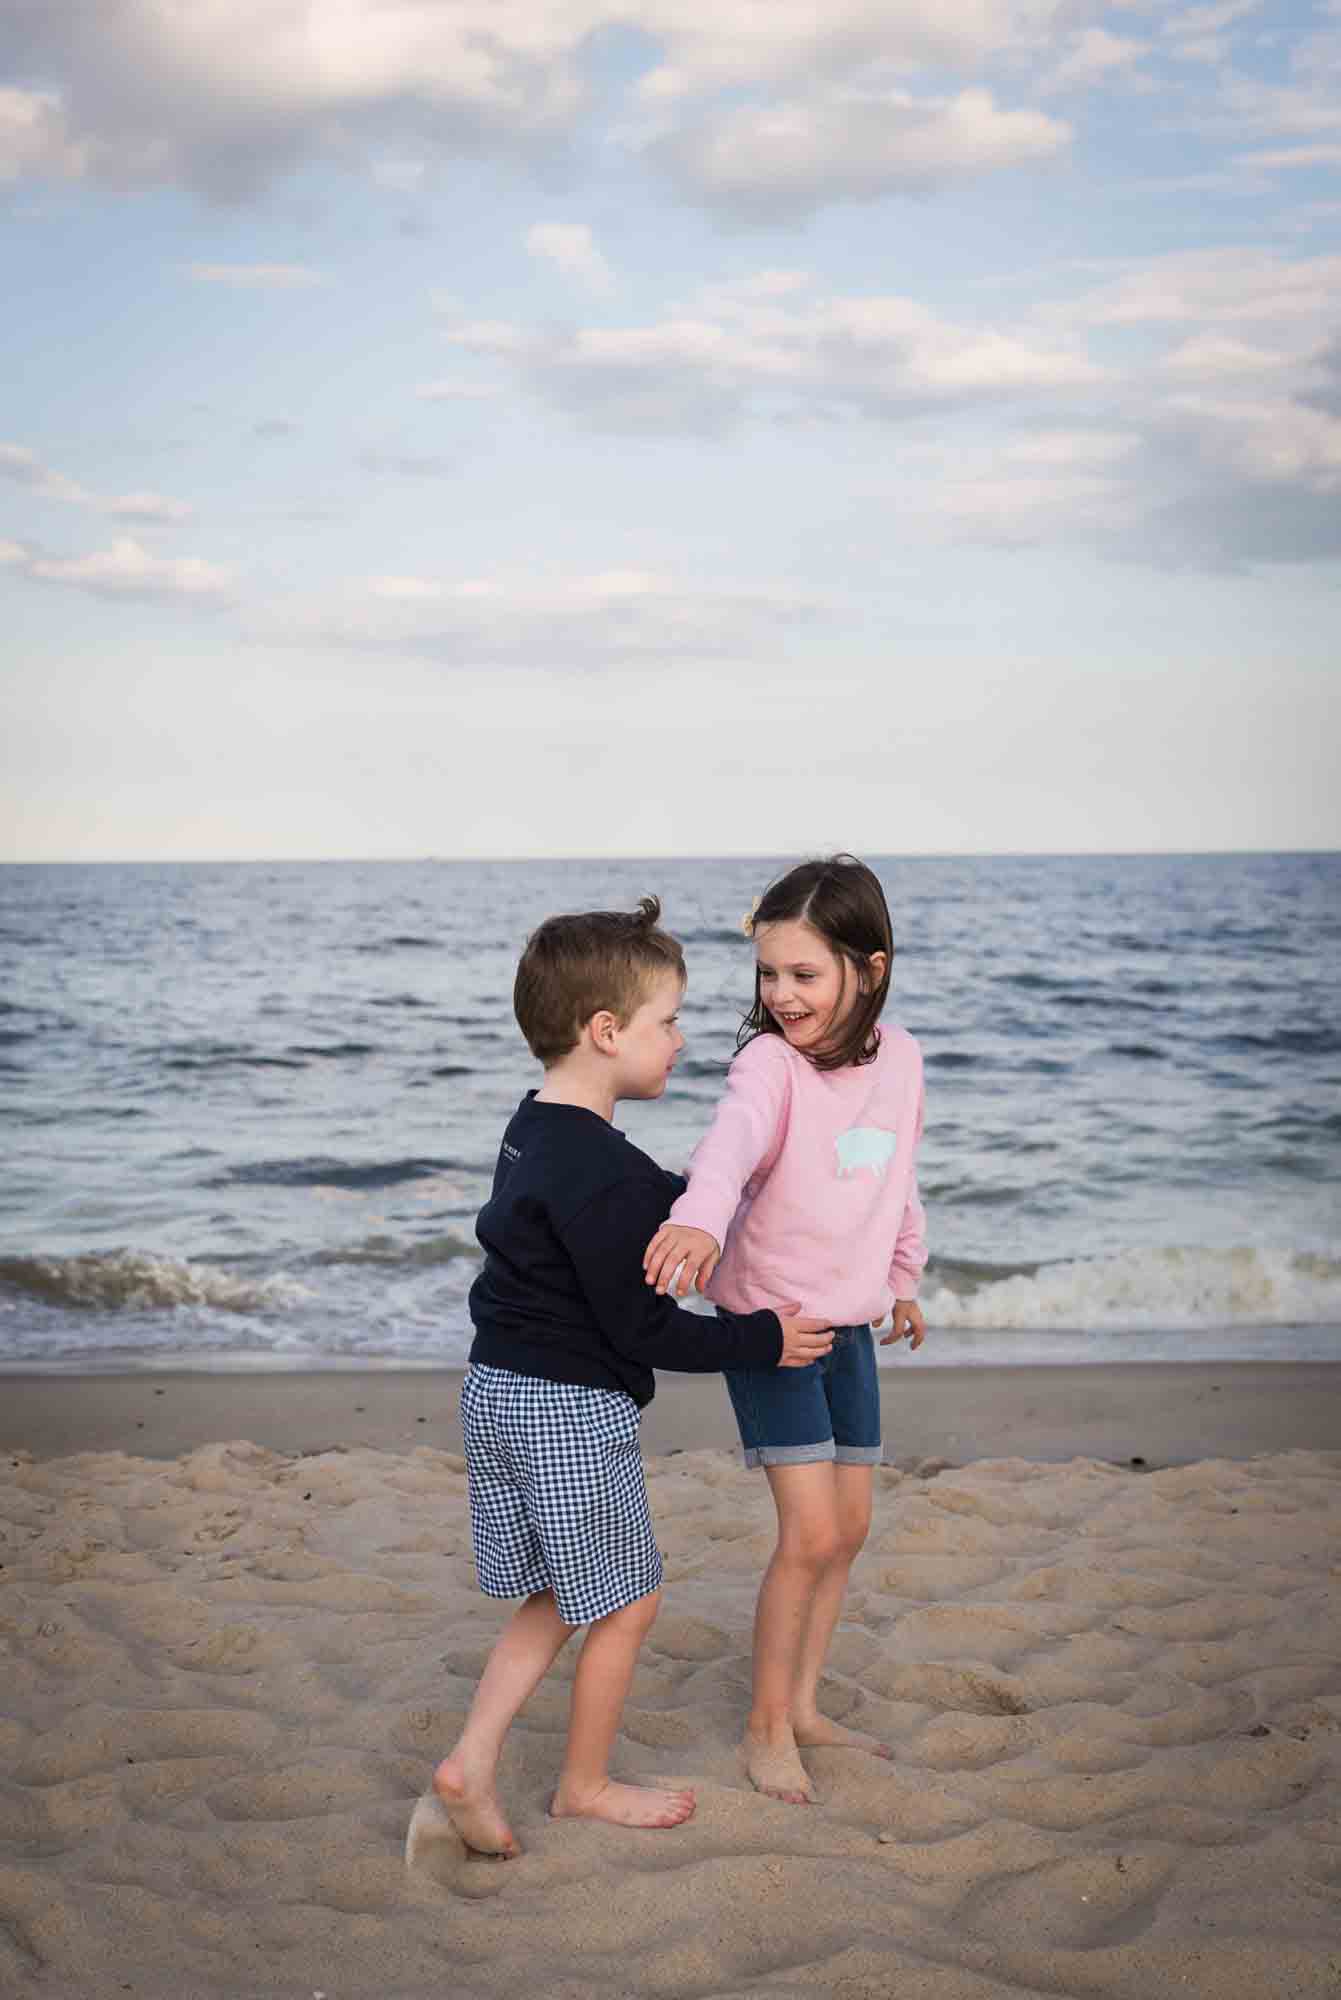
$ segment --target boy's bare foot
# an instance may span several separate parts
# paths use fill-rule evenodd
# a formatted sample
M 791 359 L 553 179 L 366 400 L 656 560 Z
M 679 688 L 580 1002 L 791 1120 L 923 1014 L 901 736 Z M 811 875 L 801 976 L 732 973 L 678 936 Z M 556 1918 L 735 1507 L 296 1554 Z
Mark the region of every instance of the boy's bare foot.
M 667 1828 L 681 1824 L 692 1816 L 696 1807 L 695 1795 L 687 1790 L 637 1787 L 608 1780 L 599 1790 L 586 1795 L 561 1789 L 555 1793 L 549 1809 L 553 1817 L 589 1817 L 628 1827 Z
M 520 1847 L 505 1818 L 492 1785 L 473 1782 L 461 1759 L 453 1754 L 439 1764 L 434 1774 L 433 1789 L 466 1846 L 474 1853 L 501 1860 L 513 1858 L 520 1852 Z
M 793 1721 L 793 1727 L 796 1744 L 802 1747 L 833 1747 L 857 1749 L 891 1761 L 894 1753 L 889 1745 L 866 1733 L 835 1722 L 818 1714 L 814 1719 L 806 1722 Z
M 794 1738 L 789 1734 L 785 1739 L 773 1740 L 747 1731 L 742 1745 L 748 1775 L 756 1790 L 788 1803 L 805 1804 L 816 1802 L 813 1786 L 801 1762 Z

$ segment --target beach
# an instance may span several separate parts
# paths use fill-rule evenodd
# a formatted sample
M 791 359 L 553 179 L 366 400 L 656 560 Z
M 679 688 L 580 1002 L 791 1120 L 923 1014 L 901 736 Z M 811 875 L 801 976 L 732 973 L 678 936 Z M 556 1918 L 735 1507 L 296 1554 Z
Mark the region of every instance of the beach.
M 450 1743 L 504 1611 L 477 1592 L 450 1370 L 0 1376 L 0 1707 L 0 1992 L 35 1996 L 373 1996 L 438 1992 L 469 2000 L 515 1995 L 984 2000 L 1034 1994 L 1240 2000 L 1341 1994 L 1341 1367 L 1312 1364 L 951 1369 L 899 1364 L 883 1373 L 887 1462 L 823 1693 L 831 1712 L 885 1738 L 892 1764 L 852 1751 L 807 1752 L 820 1804 L 794 1808 L 753 1794 L 738 1763 L 755 1585 L 772 1543 L 767 1485 L 740 1469 L 720 1382 L 666 1375 L 644 1425 L 650 1492 L 667 1566 L 665 1598 L 626 1711 L 616 1770 L 692 1784 L 699 1810 L 685 1828 L 649 1834 L 547 1819 L 573 1662 L 567 1656 L 524 1711 L 504 1758 L 503 1791 L 525 1852 L 507 1865 L 470 1859 L 423 1793 L 434 1761 Z

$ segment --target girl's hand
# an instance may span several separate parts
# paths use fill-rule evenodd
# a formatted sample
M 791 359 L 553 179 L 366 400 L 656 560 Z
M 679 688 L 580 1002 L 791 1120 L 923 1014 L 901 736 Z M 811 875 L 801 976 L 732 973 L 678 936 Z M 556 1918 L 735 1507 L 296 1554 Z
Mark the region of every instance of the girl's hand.
M 678 1268 L 679 1280 L 674 1286 L 675 1294 L 682 1299 L 694 1283 L 702 1294 L 720 1259 L 720 1247 L 710 1233 L 694 1228 L 668 1222 L 662 1225 L 648 1246 L 644 1256 L 645 1281 L 663 1295 L 671 1288 Z
M 911 1351 L 916 1351 L 923 1343 L 926 1333 L 924 1318 L 919 1305 L 914 1300 L 896 1300 L 892 1310 L 890 1331 L 882 1336 L 879 1344 L 887 1345 L 904 1338 L 909 1339 Z M 883 1324 L 883 1319 L 873 1323 L 877 1328 Z

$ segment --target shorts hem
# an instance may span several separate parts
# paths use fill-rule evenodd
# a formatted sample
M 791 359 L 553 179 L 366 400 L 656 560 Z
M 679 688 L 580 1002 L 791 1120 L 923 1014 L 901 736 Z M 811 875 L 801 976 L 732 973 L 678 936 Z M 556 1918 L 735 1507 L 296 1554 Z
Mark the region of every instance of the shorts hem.
M 481 1591 L 495 1601 L 520 1602 L 547 1591 L 553 1597 L 561 1622 L 575 1630 L 603 1619 L 660 1590 L 664 1581 L 664 1568 L 659 1562 L 655 1573 L 645 1579 L 629 1579 L 627 1586 L 620 1586 L 585 1605 L 579 1615 L 569 1616 L 553 1581 L 544 1581 L 533 1587 L 506 1588 L 477 1579 Z M 575 1613 L 579 1608 L 570 1601 L 570 1607 Z
M 744 1446 L 744 1463 L 747 1469 L 808 1463 L 831 1462 L 835 1457 L 835 1446 L 831 1439 L 810 1444 L 781 1446 Z
M 556 1602 L 561 1620 L 575 1629 L 598 1622 L 624 1609 L 661 1589 L 665 1573 L 660 1571 L 652 1581 L 631 1582 L 626 1592 L 613 1596 L 587 1608 L 581 1618 L 573 1619 L 566 1615 L 563 1606 Z
M 842 1464 L 865 1465 L 875 1465 L 881 1463 L 883 1458 L 883 1446 L 877 1445 L 872 1447 L 839 1445 L 835 1447 L 834 1455 L 836 1462 Z

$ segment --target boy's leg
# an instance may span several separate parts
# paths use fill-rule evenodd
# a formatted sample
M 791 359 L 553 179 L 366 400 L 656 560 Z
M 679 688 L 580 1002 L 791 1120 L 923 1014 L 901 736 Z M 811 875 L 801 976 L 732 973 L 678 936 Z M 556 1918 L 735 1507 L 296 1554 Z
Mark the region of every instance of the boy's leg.
M 795 1744 L 804 1747 L 856 1747 L 886 1758 L 893 1755 L 889 1747 L 866 1733 L 843 1726 L 820 1714 L 817 1704 L 818 1687 L 847 1587 L 851 1565 L 864 1543 L 870 1526 L 874 1481 L 871 1465 L 840 1463 L 832 1465 L 838 1544 L 833 1561 L 823 1572 L 813 1594 L 798 1658 L 792 1705 L 792 1721 Z
M 609 1775 L 609 1760 L 642 1643 L 656 1616 L 660 1591 L 653 1591 L 591 1624 L 575 1673 L 565 1762 L 550 1809 L 552 1815 L 593 1817 L 633 1827 L 672 1827 L 691 1817 L 696 1805 L 692 1791 L 637 1787 L 613 1781 Z
M 744 1746 L 747 1770 L 755 1788 L 791 1803 L 809 1803 L 815 1795 L 798 1753 L 793 1718 L 795 1696 L 812 1605 L 824 1577 L 834 1563 L 840 1548 L 835 1468 L 831 1459 L 765 1467 L 778 1515 L 778 1542 L 760 1587 L 754 1628 L 753 1695 Z
M 504 1627 L 488 1659 L 457 1744 L 434 1772 L 433 1787 L 466 1845 L 475 1852 L 509 1859 L 520 1850 L 496 1795 L 495 1782 L 498 1760 L 508 1727 L 558 1655 L 574 1628 L 560 1619 L 552 1593 L 546 1590 L 529 1597 Z

